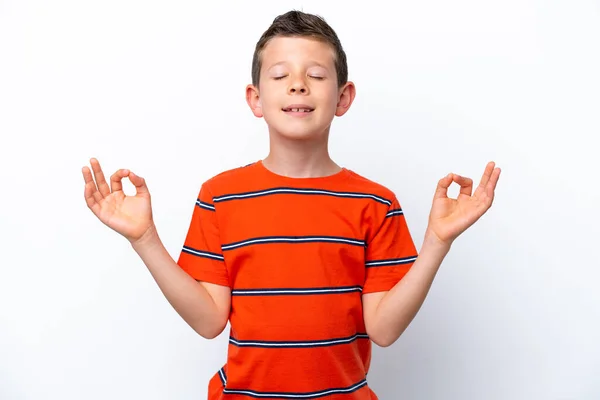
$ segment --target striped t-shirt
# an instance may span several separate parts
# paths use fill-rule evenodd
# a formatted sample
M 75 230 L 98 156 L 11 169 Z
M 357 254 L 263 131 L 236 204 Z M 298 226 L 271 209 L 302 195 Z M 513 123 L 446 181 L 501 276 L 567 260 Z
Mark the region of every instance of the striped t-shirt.
M 398 200 L 390 190 L 345 168 L 332 176 L 312 178 L 293 178 L 276 175 L 259 162 L 224 172 L 205 182 L 201 187 L 178 264 L 196 280 L 231 287 L 230 333 L 227 362 L 209 381 L 208 400 L 267 399 L 299 399 L 356 400 L 377 399 L 366 381 L 371 359 L 371 342 L 366 332 L 362 309 L 361 294 L 390 290 L 406 273 L 416 259 L 417 253 Z

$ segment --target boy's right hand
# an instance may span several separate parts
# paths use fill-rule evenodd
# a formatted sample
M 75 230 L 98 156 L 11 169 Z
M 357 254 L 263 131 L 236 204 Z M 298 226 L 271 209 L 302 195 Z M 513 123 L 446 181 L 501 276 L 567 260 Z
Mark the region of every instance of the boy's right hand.
M 90 170 L 86 165 L 82 170 L 85 183 L 85 189 L 84 194 L 88 208 L 106 225 L 128 239 L 132 244 L 143 237 L 145 233 L 150 232 L 154 227 L 152 215 L 150 194 L 146 185 L 145 180 L 126 169 L 117 170 L 110 178 L 110 188 L 107 184 L 99 162 L 93 157 L 90 161 L 95 180 L 93 178 Z M 127 176 L 136 189 L 136 196 L 126 196 L 122 188 L 122 180 Z

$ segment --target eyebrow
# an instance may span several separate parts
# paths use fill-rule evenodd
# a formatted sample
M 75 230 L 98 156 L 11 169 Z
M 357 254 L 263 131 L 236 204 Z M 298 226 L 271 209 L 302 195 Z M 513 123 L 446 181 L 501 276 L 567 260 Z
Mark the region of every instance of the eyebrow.
M 309 63 L 309 67 L 316 66 L 326 69 L 328 68 L 324 65 L 316 61 L 312 61 Z M 287 62 L 285 61 L 280 61 L 268 67 L 267 70 L 269 70 L 277 66 L 287 64 Z

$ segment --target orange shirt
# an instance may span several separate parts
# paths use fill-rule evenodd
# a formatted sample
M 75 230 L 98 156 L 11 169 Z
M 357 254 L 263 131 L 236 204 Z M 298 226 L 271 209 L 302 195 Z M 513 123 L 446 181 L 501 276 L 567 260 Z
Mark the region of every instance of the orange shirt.
M 364 325 L 361 294 L 390 290 L 406 273 L 418 255 L 398 200 L 390 190 L 347 169 L 327 177 L 309 178 L 291 178 L 274 174 L 258 162 L 222 173 L 202 184 L 178 264 L 196 280 L 227 286 L 232 290 L 230 321 L 231 326 L 227 362 L 209 382 L 209 400 L 287 399 L 372 400 L 378 398 L 368 386 L 366 378 L 371 359 L 371 344 Z

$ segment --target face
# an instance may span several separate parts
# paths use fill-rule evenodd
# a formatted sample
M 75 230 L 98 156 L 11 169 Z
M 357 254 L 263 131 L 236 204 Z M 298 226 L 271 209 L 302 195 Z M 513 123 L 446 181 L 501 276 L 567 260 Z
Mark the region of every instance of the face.
M 247 89 L 247 101 L 255 116 L 265 118 L 271 132 L 289 139 L 316 139 L 328 134 L 334 116 L 341 116 L 349 109 L 355 94 L 354 86 L 350 81 L 342 87 L 338 87 L 336 71 L 334 61 L 335 54 L 331 46 L 326 43 L 314 39 L 294 37 L 276 37 L 269 42 L 262 52 L 262 64 L 259 87 L 249 85 Z

